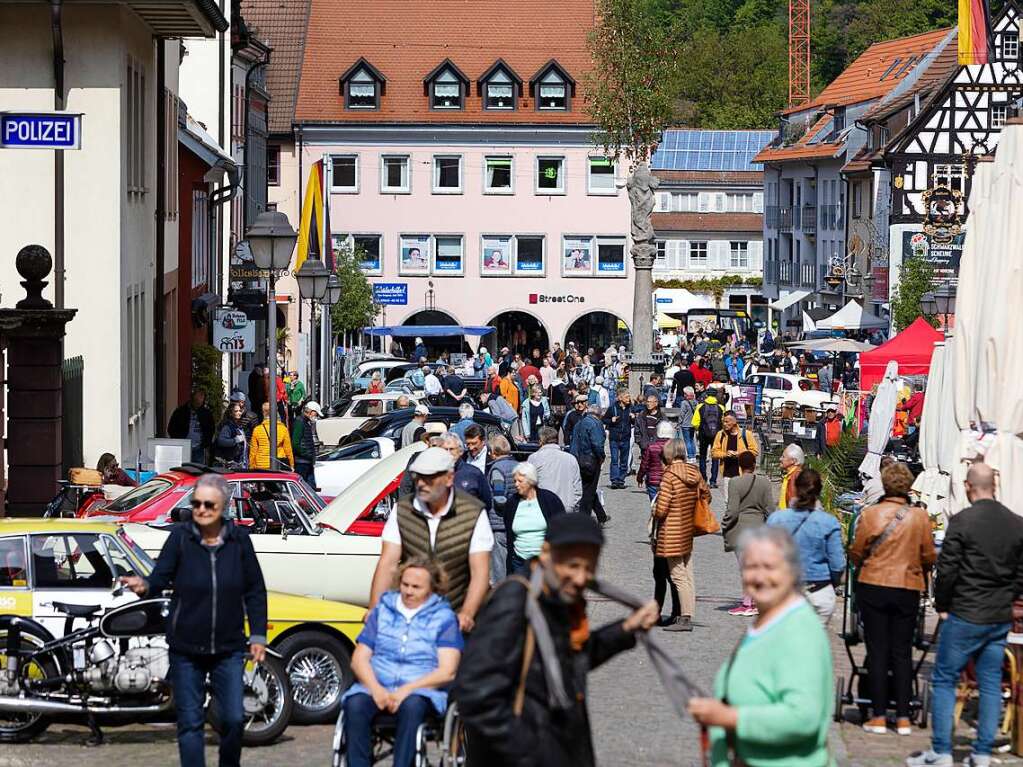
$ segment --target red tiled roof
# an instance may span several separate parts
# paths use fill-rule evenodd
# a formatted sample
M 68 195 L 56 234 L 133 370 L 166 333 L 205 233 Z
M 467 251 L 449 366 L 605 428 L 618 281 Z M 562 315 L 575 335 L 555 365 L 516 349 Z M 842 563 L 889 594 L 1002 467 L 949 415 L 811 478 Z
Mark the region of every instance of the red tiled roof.
M 534 123 L 591 124 L 579 86 L 567 112 L 537 111 L 526 82 L 515 111 L 483 111 L 475 80 L 501 57 L 525 82 L 553 58 L 579 84 L 591 65 L 586 39 L 593 21 L 593 0 L 563 0 L 555 4 L 544 0 L 515 0 L 513 5 L 504 0 L 433 0 L 419 3 L 406 0 L 312 0 L 296 113 L 296 122 L 461 123 Z M 345 110 L 338 77 L 362 56 L 388 78 L 379 110 Z M 462 111 L 430 110 L 422 79 L 443 60 L 450 59 L 471 81 Z
M 830 104 L 845 105 L 860 103 L 885 96 L 912 70 L 912 66 L 903 69 L 903 65 L 914 56 L 918 60 L 939 45 L 950 29 L 940 29 L 915 35 L 873 44 L 833 81 L 814 99 L 808 104 L 790 108 L 784 112 L 790 114 Z M 899 64 L 892 68 L 897 59 Z
M 681 212 L 661 212 L 652 214 L 652 220 L 655 230 L 659 231 L 746 232 L 761 232 L 763 228 L 763 216 L 759 213 L 703 213 Z
M 310 0 L 241 0 L 242 16 L 254 37 L 272 47 L 267 73 L 267 88 L 271 97 L 268 106 L 268 129 L 271 134 L 290 133 L 292 129 L 307 23 L 309 15 Z
M 870 108 L 861 120 L 865 121 L 882 118 L 895 113 L 909 105 L 919 96 L 922 100 L 934 90 L 942 85 L 958 68 L 957 31 L 953 29 L 947 41 L 943 40 L 944 46 L 937 54 L 924 71 L 920 72 L 915 81 L 905 90 L 894 97 L 883 99 Z
M 687 171 L 658 169 L 651 172 L 663 183 L 690 182 L 700 182 L 745 185 L 761 185 L 763 180 L 763 171 Z

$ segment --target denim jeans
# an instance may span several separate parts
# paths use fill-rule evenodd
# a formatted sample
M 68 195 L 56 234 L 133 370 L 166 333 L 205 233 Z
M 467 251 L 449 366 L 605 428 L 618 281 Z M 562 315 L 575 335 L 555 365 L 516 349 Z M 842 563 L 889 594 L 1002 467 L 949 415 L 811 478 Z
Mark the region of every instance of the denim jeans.
M 508 572 L 509 576 L 515 575 L 524 576 L 528 579 L 530 576 L 529 561 L 519 556 L 513 551 L 509 552 L 508 563 L 510 568 Z
M 687 452 L 687 456 L 690 462 L 695 462 L 697 455 L 697 450 L 695 442 L 694 429 L 693 427 L 682 427 L 682 437 L 685 443 Z
M 301 476 L 312 488 L 316 489 L 316 484 L 314 468 L 314 463 L 303 461 L 296 461 L 295 466 L 295 472 Z
M 649 500 L 653 501 L 656 496 L 660 486 L 651 485 L 647 484 L 646 489 Z
M 491 573 L 491 583 L 496 583 L 503 580 L 507 574 L 507 532 L 503 531 L 494 531 L 494 546 L 491 552 L 491 559 L 490 563 Z
M 609 470 L 611 484 L 617 484 L 624 483 L 628 470 L 628 460 L 631 444 L 629 440 L 621 441 L 610 440 L 609 442 L 610 454 L 610 463 Z
M 707 458 L 712 446 L 712 442 L 701 438 L 699 442 L 699 469 L 704 480 L 708 480 L 707 469 Z M 715 458 L 711 458 L 711 474 L 709 480 L 711 484 L 717 484 L 719 465 L 719 460 Z
M 371 737 L 373 720 L 381 713 L 370 695 L 359 692 L 344 701 L 345 733 L 347 744 L 346 756 L 348 767 L 370 767 L 372 760 Z M 394 741 L 393 760 L 394 767 L 411 767 L 415 757 L 417 729 L 432 708 L 432 704 L 423 696 L 414 694 L 407 696 L 398 709 L 396 716 L 397 722 Z
M 240 763 L 244 725 L 243 710 L 243 674 L 245 659 L 242 651 L 215 655 L 186 655 L 170 651 L 169 680 L 172 686 L 177 715 L 177 728 L 180 763 L 192 767 L 205 767 L 204 738 L 206 678 L 209 674 L 222 728 L 219 749 L 219 767 L 237 767 Z
M 988 624 L 974 624 L 950 614 L 940 628 L 936 655 L 932 675 L 932 748 L 938 754 L 951 754 L 956 687 L 962 671 L 971 659 L 975 661 L 976 676 L 980 694 L 976 740 L 973 747 L 974 754 L 990 755 L 1000 716 L 1002 667 L 1010 623 Z

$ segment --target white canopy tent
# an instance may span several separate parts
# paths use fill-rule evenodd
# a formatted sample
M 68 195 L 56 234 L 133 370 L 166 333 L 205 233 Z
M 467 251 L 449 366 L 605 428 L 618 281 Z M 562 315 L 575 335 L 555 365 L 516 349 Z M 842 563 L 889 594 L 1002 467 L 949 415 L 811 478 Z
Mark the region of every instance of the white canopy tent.
M 883 379 L 879 385 L 870 410 L 867 445 L 868 451 L 859 467 L 859 472 L 868 477 L 878 477 L 880 472 L 880 460 L 891 436 L 895 415 L 899 385 L 898 362 L 892 359 L 887 365 Z
M 805 290 L 797 290 L 781 296 L 775 301 L 769 304 L 769 307 L 774 310 L 780 311 L 784 310 L 797 303 L 809 297 L 813 291 Z
M 825 329 L 852 330 L 888 328 L 889 324 L 888 320 L 882 319 L 867 313 L 859 303 L 851 299 L 847 304 L 831 316 L 816 323 L 817 329 L 821 330 Z

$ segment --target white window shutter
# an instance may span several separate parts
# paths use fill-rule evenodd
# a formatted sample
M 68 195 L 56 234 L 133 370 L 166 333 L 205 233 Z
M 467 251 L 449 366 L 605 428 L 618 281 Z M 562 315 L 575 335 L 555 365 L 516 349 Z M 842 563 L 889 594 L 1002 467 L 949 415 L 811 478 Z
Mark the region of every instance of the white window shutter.
M 754 212 L 759 213 L 763 213 L 764 207 L 764 195 L 762 192 L 754 193 Z
M 711 208 L 711 193 L 700 192 L 698 196 L 698 200 L 699 212 L 709 212 Z
M 715 201 L 714 210 L 717 212 L 727 212 L 727 198 L 726 194 L 722 193 L 716 193 L 715 196 Z
M 748 243 L 749 249 L 749 268 L 752 270 L 763 270 L 763 241 L 751 241 Z
M 656 210 L 659 212 L 666 212 L 670 210 L 670 194 L 665 192 L 657 194 L 657 206 Z

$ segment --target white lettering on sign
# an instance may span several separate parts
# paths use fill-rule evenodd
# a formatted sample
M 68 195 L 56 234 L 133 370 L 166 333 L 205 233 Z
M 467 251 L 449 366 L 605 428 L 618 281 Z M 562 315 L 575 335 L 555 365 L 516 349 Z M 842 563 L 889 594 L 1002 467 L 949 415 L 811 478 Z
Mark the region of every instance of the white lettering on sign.
M 0 136 L 0 147 L 7 148 L 69 149 L 80 149 L 80 125 L 81 115 L 68 113 L 53 113 L 31 114 L 0 113 L 0 122 L 2 129 Z

